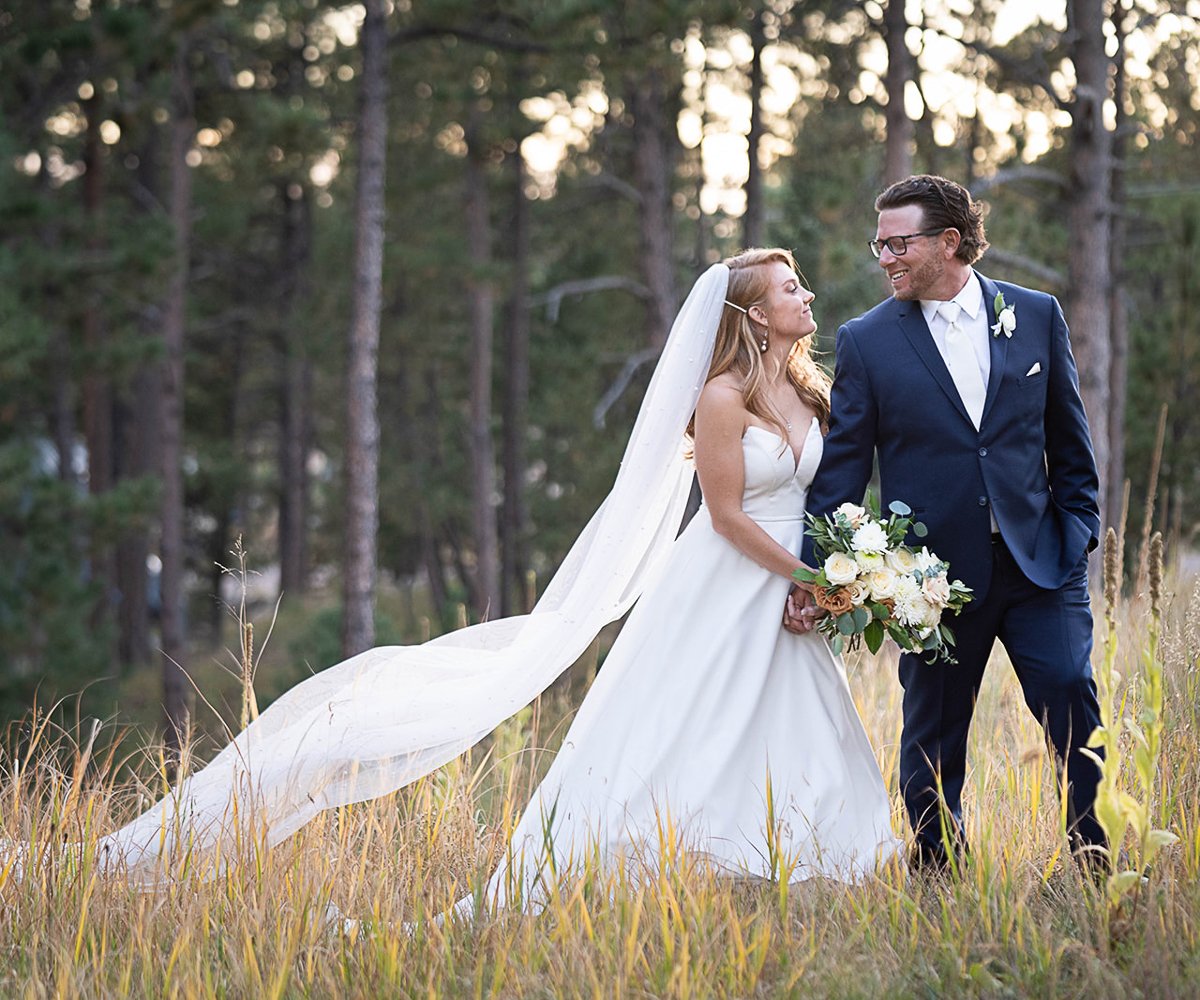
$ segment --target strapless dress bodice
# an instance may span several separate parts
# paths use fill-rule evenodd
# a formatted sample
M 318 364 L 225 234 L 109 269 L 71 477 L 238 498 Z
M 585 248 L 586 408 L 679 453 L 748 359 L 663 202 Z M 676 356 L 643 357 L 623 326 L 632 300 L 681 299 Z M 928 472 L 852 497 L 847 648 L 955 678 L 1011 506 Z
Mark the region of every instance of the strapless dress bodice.
M 814 416 L 805 440 L 798 465 L 790 445 L 774 431 L 754 425 L 747 428 L 742 439 L 745 473 L 743 509 L 755 521 L 800 520 L 804 514 L 807 493 L 820 463 L 823 441 L 818 420 Z

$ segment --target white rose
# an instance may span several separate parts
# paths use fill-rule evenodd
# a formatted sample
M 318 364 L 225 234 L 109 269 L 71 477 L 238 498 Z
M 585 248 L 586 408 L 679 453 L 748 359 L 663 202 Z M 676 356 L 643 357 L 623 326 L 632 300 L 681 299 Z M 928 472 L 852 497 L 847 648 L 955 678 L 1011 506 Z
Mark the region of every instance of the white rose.
M 846 589 L 850 596 L 853 605 L 857 607 L 865 603 L 871 592 L 867 583 L 862 580 L 856 580 L 847 585 Z
M 911 575 L 917 568 L 917 562 L 916 555 L 908 548 L 901 546 L 887 553 L 886 558 L 887 565 L 896 572 L 903 575 Z
M 845 517 L 852 528 L 857 527 L 866 513 L 865 509 L 861 506 L 846 502 L 839 506 L 835 511 L 835 515 L 841 515 Z
M 946 607 L 951 593 L 950 583 L 945 575 L 940 575 L 926 578 L 923 582 L 921 588 L 923 597 L 932 605 L 938 608 Z
M 878 601 L 886 600 L 895 596 L 897 583 L 900 578 L 892 570 L 885 568 L 869 573 L 865 578 L 865 582 L 870 589 L 872 599 Z
M 834 586 L 845 585 L 857 579 L 859 570 L 855 559 L 844 553 L 835 552 L 826 559 L 824 566 L 825 575 L 830 584 Z
M 1001 311 L 997 318 L 997 322 L 1002 332 L 1010 339 L 1016 328 L 1015 308 L 1011 306 L 1007 306 Z
M 940 565 L 941 561 L 934 553 L 931 553 L 927 547 L 922 547 L 919 553 L 915 553 L 915 568 L 923 574 Z
M 885 559 L 883 555 L 873 552 L 857 552 L 854 557 L 861 571 L 865 573 L 871 572 L 885 567 Z
M 883 527 L 876 522 L 869 520 L 863 523 L 855 530 L 851 544 L 853 549 L 857 552 L 866 552 L 883 553 L 887 551 L 888 545 L 887 535 Z

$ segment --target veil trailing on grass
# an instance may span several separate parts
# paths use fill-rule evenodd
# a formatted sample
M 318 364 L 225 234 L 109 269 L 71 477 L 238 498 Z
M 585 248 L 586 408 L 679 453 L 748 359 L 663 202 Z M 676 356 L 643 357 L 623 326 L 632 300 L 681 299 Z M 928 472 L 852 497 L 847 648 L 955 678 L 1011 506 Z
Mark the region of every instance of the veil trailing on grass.
M 539 695 L 588 648 L 601 627 L 625 614 L 658 570 L 677 533 L 690 488 L 692 469 L 685 453 L 685 431 L 706 378 L 728 282 L 729 268 L 717 263 L 698 279 L 676 318 L 641 407 L 612 490 L 574 544 L 531 613 L 470 626 L 417 646 L 380 647 L 364 652 L 304 680 L 272 704 L 209 763 L 131 823 L 99 840 L 96 862 L 139 872 L 183 851 L 210 856 L 250 833 L 274 846 L 326 809 L 382 796 L 420 778 L 458 756 Z

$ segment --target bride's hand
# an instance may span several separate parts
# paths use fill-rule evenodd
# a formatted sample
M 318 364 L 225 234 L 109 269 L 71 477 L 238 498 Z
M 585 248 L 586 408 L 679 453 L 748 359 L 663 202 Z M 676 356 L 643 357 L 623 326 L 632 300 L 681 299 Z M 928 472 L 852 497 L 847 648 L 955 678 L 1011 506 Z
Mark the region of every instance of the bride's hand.
M 817 606 L 810 590 L 797 584 L 792 589 L 786 601 L 783 625 L 787 630 L 797 634 L 806 634 L 814 628 L 817 621 L 825 612 Z

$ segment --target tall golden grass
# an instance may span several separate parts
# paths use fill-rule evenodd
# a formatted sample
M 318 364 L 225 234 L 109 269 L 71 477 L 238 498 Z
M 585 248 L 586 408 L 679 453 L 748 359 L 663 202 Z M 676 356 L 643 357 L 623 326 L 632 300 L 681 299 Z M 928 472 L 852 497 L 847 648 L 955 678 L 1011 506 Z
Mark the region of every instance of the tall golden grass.
M 972 733 L 965 809 L 972 854 L 958 878 L 916 879 L 895 863 L 855 886 L 819 881 L 790 885 L 716 877 L 684 851 L 666 849 L 658 868 L 639 880 L 591 861 L 557 886 L 545 910 L 536 915 L 508 911 L 441 926 L 428 919 L 480 884 L 503 856 L 509 831 L 561 738 L 573 707 L 564 696 L 548 697 L 510 721 L 474 752 L 394 797 L 327 813 L 280 848 L 244 844 L 219 878 L 205 880 L 185 858 L 152 890 L 99 873 L 92 851 L 63 856 L 63 841 L 89 843 L 141 809 L 166 786 L 162 761 L 140 751 L 123 764 L 120 740 L 97 750 L 93 732 L 62 732 L 36 716 L 10 734 L 0 779 L 0 839 L 32 845 L 19 878 L 10 856 L 0 863 L 0 997 L 272 997 L 343 996 L 434 997 L 1193 996 L 1200 974 L 1200 591 L 1192 581 L 1167 576 L 1157 646 L 1163 669 L 1161 753 L 1148 821 L 1181 839 L 1159 854 L 1147 877 L 1111 905 L 1106 887 L 1085 877 L 1068 857 L 1053 765 L 1001 650 L 989 666 Z M 852 689 L 896 802 L 895 828 L 905 829 L 895 789 L 901 696 L 892 659 L 862 655 L 849 663 Z M 1116 707 L 1131 718 L 1138 717 L 1143 656 L 1154 623 L 1147 596 L 1114 606 Z M 365 924 L 352 934 L 325 919 L 329 902 Z M 1097 657 L 1104 655 L 1107 626 L 1099 613 Z M 1128 766 L 1121 777 L 1128 791 L 1138 792 Z

